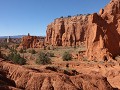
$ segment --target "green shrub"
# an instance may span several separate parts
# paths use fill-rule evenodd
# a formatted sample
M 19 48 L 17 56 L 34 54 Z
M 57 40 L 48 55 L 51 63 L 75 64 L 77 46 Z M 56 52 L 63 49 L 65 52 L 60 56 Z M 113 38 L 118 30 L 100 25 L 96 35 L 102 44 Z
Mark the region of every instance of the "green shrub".
M 36 54 L 36 52 L 33 48 L 31 51 L 31 54 Z
M 36 54 L 36 51 L 33 49 L 28 51 L 30 52 L 28 53 L 35 54 Z
M 25 59 L 21 57 L 18 61 L 17 63 L 21 65 L 27 64 L 26 63 L 26 59 Z
M 22 56 L 21 58 L 20 54 L 13 52 L 12 52 L 8 55 L 8 59 L 12 61 L 17 64 L 23 65 L 27 62 L 26 61 Z
M 37 64 L 41 64 L 46 65 L 47 64 L 51 64 L 51 60 L 48 55 L 42 52 L 40 52 L 39 55 L 38 59 L 36 61 Z
M 63 56 L 62 57 L 63 61 L 68 61 L 72 59 L 72 57 L 70 53 L 68 52 L 64 52 Z
M 69 18 L 72 16 L 68 15 L 68 19 Z

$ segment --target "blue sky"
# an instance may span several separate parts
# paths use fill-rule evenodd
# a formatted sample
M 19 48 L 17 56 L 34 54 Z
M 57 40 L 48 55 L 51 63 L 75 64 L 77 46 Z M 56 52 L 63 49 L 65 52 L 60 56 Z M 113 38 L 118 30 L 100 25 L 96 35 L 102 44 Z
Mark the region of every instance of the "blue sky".
M 97 12 L 101 9 L 99 8 L 104 8 L 104 6 L 111 0 L 0 0 L 0 36 L 15 35 L 25 35 L 28 33 L 30 33 L 32 35 L 45 36 L 46 34 L 46 29 L 47 25 L 53 21 L 56 18 L 63 16 L 73 15 L 80 14 L 85 14 L 90 13 Z

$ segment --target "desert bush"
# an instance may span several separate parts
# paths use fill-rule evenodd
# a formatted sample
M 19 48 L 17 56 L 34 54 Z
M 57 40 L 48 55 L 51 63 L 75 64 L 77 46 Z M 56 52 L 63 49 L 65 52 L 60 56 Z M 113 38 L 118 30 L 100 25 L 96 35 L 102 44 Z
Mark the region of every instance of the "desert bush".
M 72 16 L 68 15 L 68 19 L 69 18 Z
M 33 48 L 31 51 L 31 54 L 36 54 L 36 52 Z
M 72 57 L 70 53 L 68 52 L 64 52 L 62 57 L 63 61 L 68 61 L 72 59 Z
M 36 54 L 36 51 L 33 49 L 28 51 L 30 52 L 28 53 L 35 54 Z
M 8 59 L 12 61 L 17 64 L 24 65 L 26 63 L 26 59 L 24 59 L 24 58 L 20 56 L 21 55 L 15 52 L 11 52 L 8 56 Z
M 51 60 L 48 55 L 42 52 L 41 53 L 40 51 L 39 56 L 36 61 L 37 64 L 41 64 L 46 65 L 47 64 L 51 64 Z

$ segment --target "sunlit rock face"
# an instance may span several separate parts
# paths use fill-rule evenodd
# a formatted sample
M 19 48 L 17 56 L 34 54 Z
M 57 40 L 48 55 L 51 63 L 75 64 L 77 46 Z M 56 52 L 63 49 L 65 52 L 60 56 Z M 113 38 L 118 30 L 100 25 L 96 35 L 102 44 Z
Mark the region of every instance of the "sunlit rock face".
M 55 21 L 48 25 L 47 28 L 46 35 L 47 33 L 46 38 L 46 40 L 45 40 L 47 44 L 51 44 L 57 46 L 72 46 L 79 45 L 86 40 L 86 32 L 88 24 L 87 25 L 88 21 L 88 16 L 90 15 L 80 15 L 78 16 L 74 16 L 70 17 L 62 18 L 55 19 Z
M 99 60 L 110 59 L 111 57 L 115 58 L 114 57 L 120 54 L 120 18 L 119 20 L 120 16 L 120 1 L 118 0 L 111 0 L 111 1 L 105 8 L 100 10 L 99 14 L 94 14 L 90 16 L 88 21 L 90 26 L 89 25 L 87 32 L 88 30 L 87 39 L 87 56 L 91 59 L 101 59 Z
M 23 49 L 34 48 L 42 48 L 44 45 L 44 37 L 31 36 L 29 35 L 27 36 L 22 37 L 21 42 L 19 48 L 25 48 Z
M 69 17 L 65 18 L 61 18 L 55 19 L 55 21 L 48 25 L 46 33 L 47 35 L 45 41 L 48 45 L 63 46 L 74 46 L 79 45 L 84 42 L 86 43 L 87 50 L 86 55 L 89 59 L 93 59 L 106 60 L 113 58 L 118 55 L 120 54 L 120 16 L 120 1 L 118 0 L 111 0 L 109 4 L 105 6 L 105 8 L 100 10 L 99 14 L 95 13 L 90 15 L 82 15 Z

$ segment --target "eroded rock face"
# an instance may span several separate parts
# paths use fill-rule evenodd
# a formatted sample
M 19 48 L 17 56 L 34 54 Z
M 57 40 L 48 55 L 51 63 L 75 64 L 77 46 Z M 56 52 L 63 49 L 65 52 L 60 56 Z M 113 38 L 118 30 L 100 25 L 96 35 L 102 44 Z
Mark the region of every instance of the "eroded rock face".
M 26 48 L 24 49 L 31 48 L 42 48 L 44 45 L 44 37 L 31 36 L 30 35 L 22 37 L 21 43 L 19 47 L 20 48 Z
M 46 37 L 46 41 L 45 39 L 46 44 L 58 46 L 72 46 L 79 45 L 86 40 L 86 32 L 88 19 L 88 15 L 79 15 L 81 16 L 76 16 L 63 18 L 59 18 L 54 21 L 54 22 L 48 25 L 46 33 L 47 34 Z
M 107 60 L 111 58 L 112 57 L 114 58 L 115 56 L 120 55 L 120 30 L 119 26 L 120 28 L 120 24 L 119 20 L 120 22 L 119 16 L 120 18 L 120 1 L 118 0 L 111 0 L 111 2 L 104 8 L 106 9 L 101 9 L 99 14 L 96 14 L 90 15 L 88 22 L 89 20 L 89 26 L 87 32 L 88 30 L 87 37 L 87 46 L 88 50 L 87 51 L 87 55 L 89 58 L 90 59 L 94 59 Z
M 91 75 L 83 74 L 79 74 L 75 76 L 70 76 L 60 73 L 51 71 L 47 72 L 46 70 L 41 71 L 43 70 L 37 71 L 25 68 L 24 67 L 12 64 L 2 61 L 0 63 L 1 68 L 0 66 L 0 68 L 2 71 L 6 71 L 7 72 L 6 77 L 12 79 L 10 80 L 14 80 L 16 85 L 16 88 L 22 89 L 29 90 L 113 90 L 113 89 L 109 83 L 108 83 L 107 79 L 98 74 L 89 74 Z
M 49 26 L 48 24 L 47 33 L 46 40 L 45 40 L 47 44 L 50 44 L 58 46 L 71 46 L 80 45 L 82 41 L 83 42 L 87 42 L 86 43 L 87 50 L 86 55 L 91 60 L 97 59 L 102 60 L 106 60 L 113 58 L 118 55 L 120 55 L 120 17 L 120 1 L 118 0 L 111 0 L 109 4 L 103 9 L 100 10 L 99 14 L 95 13 L 90 15 L 84 16 L 85 15 L 76 16 L 65 18 L 61 18 L 57 19 L 52 23 Z

